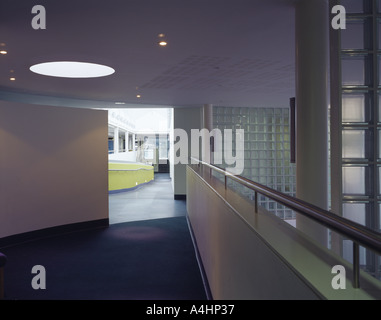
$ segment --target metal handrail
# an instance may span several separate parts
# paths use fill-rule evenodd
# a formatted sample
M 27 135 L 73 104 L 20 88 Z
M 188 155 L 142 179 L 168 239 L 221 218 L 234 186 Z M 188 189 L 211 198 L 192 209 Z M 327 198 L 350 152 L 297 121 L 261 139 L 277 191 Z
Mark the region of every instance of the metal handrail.
M 298 212 L 311 219 L 347 237 L 353 241 L 353 286 L 358 289 L 359 285 L 359 244 L 376 252 L 381 254 L 381 234 L 374 231 L 364 226 L 299 199 L 288 195 L 260 184 L 238 175 L 235 175 L 224 169 L 198 159 L 191 157 L 192 163 L 205 165 L 211 169 L 225 175 L 225 189 L 227 186 L 227 178 L 234 180 L 255 192 L 255 212 L 258 212 L 258 194 L 261 194 L 293 210 Z

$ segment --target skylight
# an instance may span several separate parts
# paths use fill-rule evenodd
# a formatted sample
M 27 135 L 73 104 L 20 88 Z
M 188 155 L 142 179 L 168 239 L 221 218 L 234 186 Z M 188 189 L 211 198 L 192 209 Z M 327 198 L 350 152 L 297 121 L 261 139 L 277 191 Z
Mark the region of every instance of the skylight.
M 69 78 L 91 78 L 102 77 L 110 75 L 116 71 L 112 68 L 104 65 L 84 62 L 68 61 L 57 61 L 55 62 L 47 62 L 34 65 L 30 67 L 30 70 L 35 73 L 47 76 Z

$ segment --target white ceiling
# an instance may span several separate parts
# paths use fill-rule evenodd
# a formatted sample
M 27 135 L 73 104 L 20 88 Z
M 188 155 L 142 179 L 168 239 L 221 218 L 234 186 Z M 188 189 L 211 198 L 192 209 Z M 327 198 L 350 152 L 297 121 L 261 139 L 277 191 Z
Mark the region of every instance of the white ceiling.
M 34 95 L 36 101 L 56 101 L 65 98 L 68 104 L 73 103 L 77 106 L 114 107 L 158 105 L 167 105 L 177 107 L 209 104 L 227 106 L 272 107 L 287 107 L 289 98 L 294 96 L 294 10 L 290 0 L 77 0 L 42 0 L 34 3 L 29 0 L 0 0 L 0 42 L 7 51 L 8 55 L 0 55 L 0 99 L 11 99 L 22 94 Z M 105 64 L 117 70 L 112 76 L 90 79 L 72 79 L 56 78 L 38 75 L 28 71 L 32 64 L 56 60 L 72 60 Z M 36 3 L 46 8 L 46 30 L 34 30 L 31 25 L 33 15 L 30 10 Z M 164 48 L 157 45 L 158 33 L 164 33 L 169 44 Z M 115 101 L 123 101 L 128 105 L 114 105 Z M 8 80 L 13 75 L 17 81 Z

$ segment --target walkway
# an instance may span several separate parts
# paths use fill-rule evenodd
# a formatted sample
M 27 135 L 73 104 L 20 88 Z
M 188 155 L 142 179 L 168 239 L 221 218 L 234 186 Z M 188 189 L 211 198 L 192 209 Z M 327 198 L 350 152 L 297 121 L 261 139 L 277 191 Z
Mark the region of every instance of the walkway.
M 5 300 L 65 300 L 69 299 L 86 300 L 203 300 L 207 298 L 204 286 L 186 219 L 186 208 L 185 201 L 174 201 L 170 178 L 166 175 L 157 175 L 154 181 L 133 191 L 110 195 L 110 227 L 59 235 L 45 239 L 40 239 L 6 248 L 1 251 L 8 256 L 8 262 L 5 268 Z M 46 270 L 46 290 L 35 290 L 31 284 L 32 277 L 31 268 L 36 265 L 42 265 Z

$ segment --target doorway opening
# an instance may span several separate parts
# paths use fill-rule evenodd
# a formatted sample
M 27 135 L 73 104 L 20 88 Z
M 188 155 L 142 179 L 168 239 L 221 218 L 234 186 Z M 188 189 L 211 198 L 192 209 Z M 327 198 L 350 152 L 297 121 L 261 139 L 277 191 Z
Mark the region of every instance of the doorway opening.
M 173 146 L 170 138 L 173 131 L 173 108 L 143 108 L 137 109 L 133 108 L 121 109 L 108 109 L 108 147 L 109 169 L 109 218 L 110 224 L 132 221 L 181 216 L 186 214 L 185 202 L 174 201 L 173 172 L 173 167 L 170 162 Z

